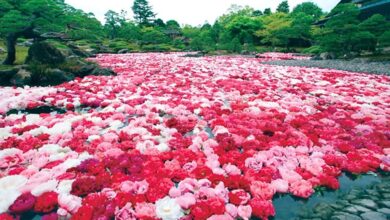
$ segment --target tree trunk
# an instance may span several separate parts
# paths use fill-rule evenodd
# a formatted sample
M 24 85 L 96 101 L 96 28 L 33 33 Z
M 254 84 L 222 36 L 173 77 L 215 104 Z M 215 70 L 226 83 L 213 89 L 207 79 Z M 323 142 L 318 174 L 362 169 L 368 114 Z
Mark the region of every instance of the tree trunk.
M 5 65 L 13 65 L 16 59 L 16 47 L 17 39 L 20 37 L 33 38 L 40 37 L 40 35 L 34 32 L 34 27 L 32 26 L 30 26 L 24 29 L 19 32 L 9 33 L 6 38 L 7 48 L 7 56 L 3 63 Z
M 14 33 L 10 33 L 6 38 L 7 50 L 7 56 L 3 63 L 5 65 L 13 65 L 16 59 L 16 50 L 15 46 L 17 41 L 18 35 Z

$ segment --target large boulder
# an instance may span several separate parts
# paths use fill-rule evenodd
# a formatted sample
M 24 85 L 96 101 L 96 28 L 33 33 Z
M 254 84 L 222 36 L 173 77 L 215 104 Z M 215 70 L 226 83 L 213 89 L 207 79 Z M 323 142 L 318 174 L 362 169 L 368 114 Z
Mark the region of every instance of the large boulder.
M 98 68 L 95 68 L 93 72 L 92 71 L 91 75 L 100 76 L 110 76 L 115 75 L 113 76 L 117 75 L 113 70 L 106 68 L 102 68 L 96 67 Z
M 31 82 L 33 73 L 26 69 L 22 68 L 18 70 L 18 71 L 15 75 L 14 74 L 10 80 L 11 85 L 16 86 L 20 86 L 29 85 Z
M 129 53 L 129 50 L 127 49 L 122 49 L 117 52 L 119 54 L 124 54 Z
M 51 86 L 56 85 L 73 80 L 74 79 L 74 75 L 63 71 L 59 69 L 46 69 L 44 73 L 37 76 L 36 77 L 38 81 L 39 82 L 33 82 L 36 84 L 42 86 Z
M 61 51 L 52 45 L 46 42 L 35 42 L 30 48 L 28 52 L 28 57 L 27 55 L 26 62 L 27 64 L 34 63 L 39 63 L 53 65 L 57 65 L 62 63 L 65 61 L 65 57 L 61 52 Z
M 5 69 L 0 70 L 0 86 L 7 86 L 11 85 L 10 82 L 11 78 L 16 74 L 18 73 L 19 69 L 19 68 L 14 67 L 10 67 Z
M 81 57 L 88 58 L 86 57 L 91 57 L 93 54 L 83 50 L 73 43 L 68 43 L 67 45 L 73 53 L 73 54 L 78 56 Z

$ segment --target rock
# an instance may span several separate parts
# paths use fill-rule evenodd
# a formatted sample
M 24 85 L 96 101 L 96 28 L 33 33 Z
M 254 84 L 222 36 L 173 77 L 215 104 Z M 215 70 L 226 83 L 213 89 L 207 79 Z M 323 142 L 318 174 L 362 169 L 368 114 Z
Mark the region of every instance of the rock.
M 319 217 L 326 218 L 328 219 L 330 217 L 334 210 L 329 204 L 324 203 L 320 203 L 313 208 L 313 212 L 317 214 L 315 215 L 319 215 Z
M 0 47 L 0 54 L 3 54 L 7 52 L 4 48 Z
M 59 69 L 50 69 L 46 70 L 45 74 L 41 79 L 41 83 L 38 85 L 44 85 L 46 86 L 51 85 L 56 85 L 73 80 L 74 78 L 73 74 L 70 74 L 63 71 Z
M 380 206 L 390 208 L 390 201 L 380 201 L 379 204 Z
M 87 52 L 88 51 L 85 51 L 80 48 L 74 44 L 72 43 L 68 43 L 67 45 L 74 54 L 81 57 L 85 57 L 84 58 L 92 56 L 92 54 Z
M 351 206 L 347 207 L 343 210 L 343 211 L 353 214 L 359 214 L 359 212 L 355 207 Z
M 390 193 L 384 193 L 383 192 L 382 197 L 388 200 L 390 200 Z
M 80 61 L 80 57 L 76 55 L 70 55 L 72 56 L 67 56 L 66 59 L 65 63 L 66 62 L 70 62 L 75 63 Z
M 324 60 L 332 59 L 336 59 L 336 55 L 334 53 L 326 52 L 325 53 L 321 53 L 320 56 L 321 59 Z
M 28 52 L 28 55 L 26 59 L 26 63 L 36 63 L 49 64 L 54 65 L 63 63 L 65 60 L 65 56 L 61 53 L 62 52 L 53 46 L 45 42 L 38 42 L 33 44 L 30 48 Z
M 127 49 L 122 49 L 117 52 L 119 54 L 125 54 L 129 52 L 129 50 Z
M 371 209 L 377 209 L 378 207 L 376 203 L 372 200 L 368 199 L 359 199 L 361 200 L 350 201 L 354 204 L 360 205 Z
M 390 217 L 390 209 L 388 208 L 381 208 L 377 210 L 377 211 L 386 215 L 386 216 Z
M 11 85 L 10 83 L 10 79 L 16 74 L 18 73 L 19 69 L 20 68 L 11 67 L 8 69 L 0 70 L 0 85 L 3 86 L 7 86 Z
M 113 70 L 106 68 L 95 68 L 95 69 L 91 74 L 91 75 L 100 76 L 109 76 L 116 75 L 116 74 Z
M 311 60 L 323 60 L 321 56 L 320 55 L 316 55 L 312 57 Z
M 96 68 L 97 68 L 96 65 L 91 64 L 88 64 L 84 65 L 76 71 L 74 71 L 74 74 L 79 77 L 84 77 L 88 75 L 94 75 L 93 73 Z
M 352 214 L 346 213 L 339 212 L 335 213 L 335 215 L 331 217 L 331 220 L 360 220 L 362 219 L 358 216 Z
M 13 85 L 18 86 L 22 86 L 30 84 L 32 77 L 32 72 L 29 71 L 25 69 L 19 69 L 17 73 L 10 79 L 10 83 Z
M 376 212 L 370 211 L 372 212 L 367 212 L 360 215 L 361 216 L 363 220 L 387 220 L 386 215 L 382 213 Z
M 359 212 L 362 213 L 362 212 L 366 212 L 371 211 L 371 210 L 362 206 L 358 205 L 351 206 L 354 208 Z
M 25 41 L 21 43 L 16 44 L 19 46 L 28 47 L 29 47 L 33 45 L 33 40 L 28 40 L 26 41 Z

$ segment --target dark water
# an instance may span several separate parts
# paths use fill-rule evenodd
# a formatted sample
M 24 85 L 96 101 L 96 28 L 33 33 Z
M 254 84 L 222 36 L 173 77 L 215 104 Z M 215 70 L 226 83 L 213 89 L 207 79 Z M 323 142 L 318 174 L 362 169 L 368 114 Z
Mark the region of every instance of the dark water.
M 16 114 L 20 113 L 27 114 L 31 114 L 52 113 L 62 114 L 66 113 L 66 110 L 64 109 L 51 106 L 41 106 L 39 107 L 30 109 L 26 109 L 20 110 L 14 109 L 7 112 L 6 115 Z
M 339 200 L 340 200 L 339 196 L 344 195 L 353 189 L 364 189 L 373 184 L 381 182 L 381 177 L 375 174 L 367 174 L 356 177 L 346 176 L 348 175 L 344 174 L 339 178 L 340 185 L 340 189 L 335 191 L 325 190 L 314 194 L 308 199 L 302 199 L 296 198 L 290 195 L 283 195 L 273 199 L 273 203 L 276 211 L 276 216 L 272 219 L 276 220 L 280 220 L 299 219 L 298 214 L 303 211 L 307 210 L 311 210 L 318 204 L 323 202 L 330 203 L 334 203 Z

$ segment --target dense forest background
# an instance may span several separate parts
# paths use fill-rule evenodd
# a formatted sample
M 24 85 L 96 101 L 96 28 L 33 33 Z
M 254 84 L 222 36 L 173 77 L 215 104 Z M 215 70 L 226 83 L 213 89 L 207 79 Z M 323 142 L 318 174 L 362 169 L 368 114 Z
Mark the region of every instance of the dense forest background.
M 309 2 L 302 3 L 291 9 L 286 1 L 282 2 L 274 12 L 267 8 L 263 11 L 248 7 L 233 5 L 226 14 L 222 15 L 212 24 L 206 23 L 200 26 L 179 25 L 178 21 L 172 20 L 164 21 L 158 17 L 146 0 L 135 0 L 134 5 L 129 7 L 133 12 L 135 18 L 129 19 L 126 11 L 117 12 L 109 11 L 105 14 L 105 24 L 101 24 L 94 15 L 74 8 L 61 0 L 0 0 L 0 47 L 7 47 L 8 51 L 13 50 L 20 50 L 19 46 L 26 42 L 26 39 L 65 39 L 70 40 L 80 47 L 99 52 L 115 52 L 174 51 L 201 51 L 211 54 L 263 52 L 267 51 L 300 52 L 319 54 L 325 52 L 330 52 L 337 56 L 367 52 L 372 53 L 381 53 L 385 47 L 390 46 L 390 23 L 381 15 L 375 15 L 365 20 L 359 19 L 359 10 L 354 4 L 341 4 L 329 13 L 325 13 L 316 4 Z M 18 62 L 18 56 L 6 58 L 12 60 Z M 55 41 L 58 47 L 65 46 L 59 41 Z M 324 18 L 326 23 L 319 24 Z

